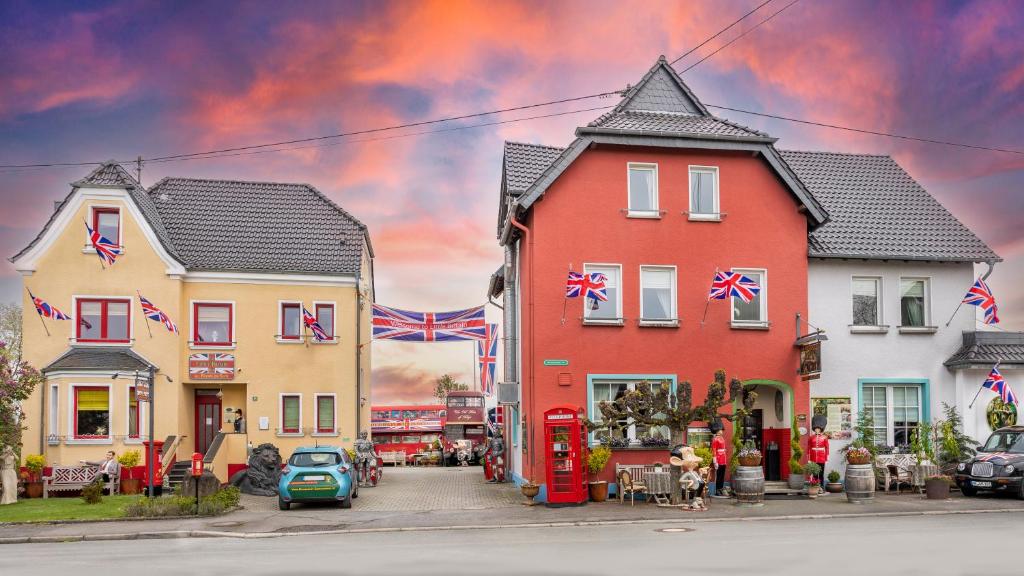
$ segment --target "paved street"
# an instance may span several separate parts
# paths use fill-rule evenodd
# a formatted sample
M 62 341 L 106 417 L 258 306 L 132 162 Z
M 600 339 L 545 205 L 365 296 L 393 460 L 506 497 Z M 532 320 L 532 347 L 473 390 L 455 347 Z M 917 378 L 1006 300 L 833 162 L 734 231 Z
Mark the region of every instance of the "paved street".
M 642 525 L 500 530 L 465 532 L 441 531 L 302 536 L 272 539 L 196 539 L 124 542 L 87 542 L 7 546 L 1 550 L 0 573 L 54 575 L 88 573 L 112 562 L 122 566 L 137 560 L 149 576 L 191 574 L 374 574 L 378 575 L 487 574 L 572 574 L 605 575 L 676 573 L 709 574 L 826 574 L 830 575 L 897 574 L 1013 574 L 1013 560 L 1001 553 L 984 553 L 1020 528 L 1019 514 L 988 514 L 984 515 L 703 523 L 686 527 L 692 531 L 664 533 L 657 530 L 666 527 L 680 529 L 678 525 Z

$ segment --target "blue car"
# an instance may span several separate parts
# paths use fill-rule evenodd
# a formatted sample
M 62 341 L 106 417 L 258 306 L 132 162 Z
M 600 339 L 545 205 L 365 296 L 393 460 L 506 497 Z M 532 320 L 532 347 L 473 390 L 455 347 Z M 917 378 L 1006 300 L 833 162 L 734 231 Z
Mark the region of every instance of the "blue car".
M 279 509 L 287 511 L 292 503 L 317 502 L 337 502 L 341 508 L 351 508 L 353 498 L 358 497 L 358 488 L 355 467 L 348 454 L 343 448 L 327 446 L 301 447 L 295 450 L 283 470 L 279 485 Z

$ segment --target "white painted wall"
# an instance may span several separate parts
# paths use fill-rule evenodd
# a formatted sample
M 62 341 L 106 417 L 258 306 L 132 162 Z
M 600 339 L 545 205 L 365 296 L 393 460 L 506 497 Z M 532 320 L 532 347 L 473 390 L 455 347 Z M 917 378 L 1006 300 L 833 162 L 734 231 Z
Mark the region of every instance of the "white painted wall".
M 911 378 L 928 380 L 931 419 L 941 416 L 942 402 L 957 403 L 962 414 L 984 376 L 975 384 L 966 400 L 957 391 L 957 374 L 944 367 L 943 362 L 962 345 L 962 331 L 976 331 L 976 307 L 962 306 L 949 327 L 944 326 L 974 280 L 973 264 L 965 263 L 927 263 L 812 259 L 809 264 L 809 322 L 826 331 L 829 340 L 822 343 L 822 378 L 811 383 L 811 397 L 850 397 L 856 415 L 859 406 L 858 378 Z M 851 333 L 852 315 L 852 280 L 854 276 L 878 276 L 882 278 L 882 324 L 889 324 L 888 332 L 883 334 Z M 939 328 L 932 334 L 903 334 L 899 333 L 900 315 L 899 283 L 901 277 L 929 277 L 930 318 L 926 323 Z M 847 441 L 832 441 L 828 470 L 843 470 L 841 449 Z M 968 427 L 967 432 L 977 435 L 977 428 Z M 974 422 L 975 416 L 965 414 L 965 419 Z M 968 381 L 973 381 L 974 373 L 965 375 Z

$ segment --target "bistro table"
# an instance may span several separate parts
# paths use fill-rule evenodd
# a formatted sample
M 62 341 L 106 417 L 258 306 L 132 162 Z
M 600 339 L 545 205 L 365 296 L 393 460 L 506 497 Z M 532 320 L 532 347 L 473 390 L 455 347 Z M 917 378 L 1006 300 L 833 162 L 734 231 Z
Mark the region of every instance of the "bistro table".
M 646 484 L 648 492 L 658 504 L 668 503 L 672 492 L 671 473 L 667 471 L 649 472 L 645 475 Z

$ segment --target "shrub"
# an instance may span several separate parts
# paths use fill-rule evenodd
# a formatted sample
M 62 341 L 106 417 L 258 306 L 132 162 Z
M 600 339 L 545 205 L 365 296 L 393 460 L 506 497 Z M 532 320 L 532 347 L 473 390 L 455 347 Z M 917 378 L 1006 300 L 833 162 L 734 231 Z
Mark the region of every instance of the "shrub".
M 97 504 L 102 501 L 102 497 L 104 485 L 99 476 L 98 478 L 83 488 L 81 496 L 82 500 L 87 504 Z
M 821 465 L 814 462 L 809 462 L 804 466 L 804 470 L 807 475 L 812 476 L 816 476 L 821 473 L 822 469 Z
M 123 453 L 118 459 L 119 464 L 127 471 L 127 478 L 132 478 L 132 468 L 138 466 L 141 458 L 141 453 L 137 450 L 131 450 Z
M 804 469 L 800 463 L 803 453 L 800 444 L 800 438 L 801 438 L 797 416 L 795 414 L 792 419 L 791 428 L 791 457 L 789 461 L 790 470 L 792 474 L 802 474 Z
M 172 496 L 151 499 L 142 497 L 126 506 L 124 512 L 126 517 L 168 517 L 192 515 L 195 511 L 195 499 L 183 496 Z
M 30 476 L 30 480 L 36 482 L 40 481 L 43 470 L 45 466 L 45 459 L 43 455 L 39 454 L 33 454 L 25 456 L 25 464 Z
M 230 510 L 238 506 L 240 498 L 240 492 L 238 488 L 233 486 L 228 487 L 220 490 L 214 494 L 201 499 L 199 509 L 200 515 L 218 515 Z
M 803 465 L 801 465 L 798 461 L 790 460 L 790 474 L 794 474 L 801 475 L 805 473 L 805 469 Z
M 697 457 L 701 458 L 701 467 L 707 467 L 711 466 L 713 458 L 713 454 L 710 447 L 702 446 L 694 449 L 694 453 Z
M 838 483 L 840 479 L 840 474 L 835 470 L 834 470 L 830 472 L 829 473 L 827 477 L 829 482 L 832 483 Z
M 591 474 L 599 474 L 606 466 L 612 454 L 611 448 L 603 445 L 598 445 L 591 450 L 587 460 L 587 465 Z

